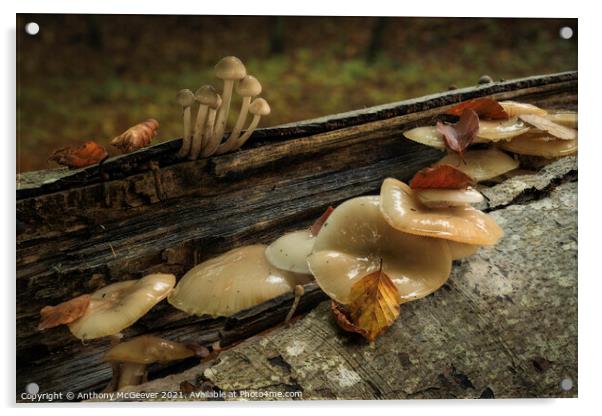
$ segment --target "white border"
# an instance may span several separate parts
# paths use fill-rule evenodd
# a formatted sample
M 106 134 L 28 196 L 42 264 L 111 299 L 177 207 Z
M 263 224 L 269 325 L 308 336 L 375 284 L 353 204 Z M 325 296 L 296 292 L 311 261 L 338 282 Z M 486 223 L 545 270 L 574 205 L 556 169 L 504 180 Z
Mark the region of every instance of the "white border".
M 400 2 L 373 0 L 366 2 L 305 0 L 296 2 L 251 0 L 245 1 L 160 1 L 88 0 L 79 2 L 64 0 L 42 1 L 22 0 L 15 4 L 1 4 L 3 29 L 1 81 L 4 95 L 0 101 L 5 148 L 1 182 L 4 241 L 1 253 L 6 272 L 3 277 L 5 306 L 2 310 L 5 326 L 2 341 L 3 376 L 1 380 L 4 404 L 10 406 L 14 395 L 14 292 L 14 241 L 15 103 L 15 12 L 163 14 L 273 14 L 296 15 L 367 15 L 533 17 L 579 17 L 579 98 L 581 145 L 579 158 L 579 352 L 579 399 L 553 400 L 439 401 L 387 402 L 313 402 L 269 404 L 261 403 L 204 404 L 176 406 L 176 414 L 220 414 L 245 413 L 306 415 L 318 411 L 341 414 L 368 414 L 376 406 L 376 411 L 388 414 L 411 411 L 427 414 L 446 414 L 451 413 L 501 415 L 519 411 L 540 412 L 547 415 L 592 414 L 598 405 L 601 369 L 600 300 L 602 289 L 598 248 L 602 246 L 598 240 L 601 236 L 599 199 L 602 132 L 594 125 L 601 117 L 601 103 L 600 79 L 601 67 L 599 45 L 602 38 L 600 16 L 593 2 L 583 3 L 560 1 L 532 2 L 508 0 L 501 2 L 481 2 L 438 1 Z M 166 405 L 126 404 L 127 412 L 165 415 Z M 41 410 L 48 415 L 82 412 L 81 404 L 68 409 L 44 406 Z M 87 415 L 106 414 L 107 409 L 95 405 L 85 406 Z M 30 413 L 33 409 L 29 407 L 21 410 Z

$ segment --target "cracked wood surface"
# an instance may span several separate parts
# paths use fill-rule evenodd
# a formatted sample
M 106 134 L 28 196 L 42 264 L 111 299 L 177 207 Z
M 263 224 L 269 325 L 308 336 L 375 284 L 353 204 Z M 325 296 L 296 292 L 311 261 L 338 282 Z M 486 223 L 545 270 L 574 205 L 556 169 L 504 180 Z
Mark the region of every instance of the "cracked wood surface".
M 514 195 L 515 203 L 491 207 L 491 214 L 507 233 L 497 246 L 481 250 L 475 255 L 455 263 L 449 281 L 439 290 L 426 298 L 402 305 L 399 319 L 373 345 L 341 331 L 330 314 L 329 301 L 324 303 L 289 327 L 279 328 L 265 335 L 256 336 L 224 352 L 216 359 L 185 371 L 127 390 L 147 392 L 168 391 L 242 393 L 301 391 L 303 399 L 499 398 L 536 397 L 577 397 L 577 205 L 576 158 L 566 158 L 550 165 L 542 173 L 520 180 L 546 189 L 545 194 L 536 193 L 533 200 L 522 199 L 526 187 L 506 183 L 493 187 L 491 192 L 512 189 L 506 196 Z M 570 391 L 561 390 L 560 382 L 569 377 L 575 385 Z

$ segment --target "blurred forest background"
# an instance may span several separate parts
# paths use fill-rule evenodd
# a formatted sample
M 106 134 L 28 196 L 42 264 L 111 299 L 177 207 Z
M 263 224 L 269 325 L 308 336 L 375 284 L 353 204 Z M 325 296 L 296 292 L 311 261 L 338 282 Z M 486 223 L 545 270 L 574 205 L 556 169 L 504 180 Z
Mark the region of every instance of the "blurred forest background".
M 156 118 L 161 126 L 155 143 L 181 136 L 181 108 L 175 103 L 175 93 L 182 88 L 195 89 L 208 82 L 221 90 L 221 83 L 213 77 L 213 66 L 222 56 L 237 55 L 264 86 L 262 95 L 271 103 L 272 115 L 262 119 L 260 126 L 269 126 L 386 103 L 446 90 L 451 85 L 462 87 L 475 85 L 480 75 L 487 74 L 497 80 L 577 69 L 577 19 L 507 19 L 332 17 L 155 16 L 120 15 L 17 15 L 17 172 L 57 167 L 46 159 L 54 148 L 94 140 L 106 146 L 111 155 L 119 153 L 108 144 L 110 139 L 129 127 L 150 117 Z M 33 37 L 24 32 L 25 23 L 38 22 L 41 31 Z M 574 36 L 567 41 L 558 34 L 565 25 L 573 28 Z

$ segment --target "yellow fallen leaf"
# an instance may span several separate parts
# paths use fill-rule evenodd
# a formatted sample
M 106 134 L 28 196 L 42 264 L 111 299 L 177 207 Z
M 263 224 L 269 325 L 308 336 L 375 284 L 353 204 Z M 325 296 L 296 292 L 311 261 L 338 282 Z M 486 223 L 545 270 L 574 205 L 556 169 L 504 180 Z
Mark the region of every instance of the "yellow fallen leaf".
M 399 302 L 399 291 L 387 274 L 382 272 L 382 263 L 379 270 L 364 276 L 352 285 L 350 293 L 350 304 L 342 305 L 332 301 L 331 310 L 338 324 L 343 330 L 360 334 L 369 341 L 373 341 L 396 320 L 400 313 Z

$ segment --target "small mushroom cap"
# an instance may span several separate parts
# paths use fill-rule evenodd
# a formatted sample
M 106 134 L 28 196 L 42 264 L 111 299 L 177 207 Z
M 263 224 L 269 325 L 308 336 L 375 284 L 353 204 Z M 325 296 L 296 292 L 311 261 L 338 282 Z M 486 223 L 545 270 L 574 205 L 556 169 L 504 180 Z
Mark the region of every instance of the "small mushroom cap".
M 572 155 L 576 153 L 578 149 L 578 140 L 564 140 L 543 134 L 527 134 L 516 138 L 509 142 L 500 144 L 501 148 L 507 151 L 518 154 L 525 155 L 542 157 L 551 159 L 559 157 Z
M 478 182 L 488 180 L 515 169 L 519 167 L 519 162 L 504 152 L 494 148 L 482 150 L 469 150 L 464 153 L 464 162 L 456 153 L 449 153 L 435 164 L 449 164 L 471 177 Z
M 262 87 L 260 83 L 255 77 L 251 75 L 247 75 L 241 80 L 239 82 L 236 87 L 236 91 L 238 95 L 245 96 L 256 96 L 260 94 L 262 90 Z
M 191 90 L 187 89 L 182 89 L 177 93 L 176 98 L 177 102 L 183 107 L 187 107 L 191 106 L 194 102 L 195 97 Z
M 533 114 L 543 116 L 547 115 L 547 111 L 531 104 L 526 103 L 522 103 L 510 100 L 498 102 L 502 107 L 509 117 L 516 117 L 520 115 Z
M 106 353 L 104 359 L 105 361 L 122 362 L 141 364 L 164 363 L 182 360 L 194 356 L 194 352 L 183 344 L 167 340 L 155 336 L 143 335 L 126 342 L 119 343 Z
M 526 133 L 530 130 L 530 127 L 526 125 L 523 121 L 518 118 L 514 117 L 507 120 L 497 120 L 493 121 L 483 120 L 479 120 L 479 129 L 477 133 L 480 142 L 485 141 L 489 141 L 496 142 L 504 140 L 508 140 L 519 135 Z
M 316 238 L 313 254 L 308 258 L 309 267 L 317 282 L 327 295 L 341 303 L 349 303 L 350 288 L 360 278 L 379 269 L 382 260 L 383 271 L 390 277 L 398 289 L 401 303 L 421 298 L 433 292 L 445 283 L 451 270 L 451 256 L 447 242 L 443 240 L 417 236 L 401 232 L 390 226 L 384 219 L 380 211 L 379 196 L 366 196 L 348 200 L 335 209 Z
M 265 116 L 269 115 L 271 111 L 270 107 L 268 103 L 265 99 L 261 98 L 257 98 L 250 104 L 249 108 L 249 112 L 252 114 L 256 115 Z
M 280 237 L 266 248 L 265 255 L 270 264 L 280 269 L 298 273 L 309 274 L 310 272 L 307 263 L 307 257 L 311 254 L 315 239 L 311 234 L 309 230 L 301 230 L 289 233 Z
M 215 74 L 217 78 L 224 80 L 238 80 L 243 79 L 247 75 L 245 66 L 239 58 L 232 56 L 222 58 L 216 65 L 215 68 Z
M 92 294 L 89 307 L 83 316 L 68 326 L 73 335 L 82 340 L 93 339 L 117 334 L 134 323 L 143 316 L 154 306 L 168 295 L 175 285 L 175 276 L 171 274 L 162 274 L 158 273 L 148 275 L 138 280 L 132 280 L 115 283 L 98 290 Z
M 195 93 L 195 98 L 201 105 L 205 105 L 213 108 L 217 108 L 218 104 L 219 96 L 217 92 L 213 86 L 209 85 L 204 85 L 198 89 Z
M 469 187 L 465 189 L 424 189 L 414 190 L 415 195 L 421 203 L 427 207 L 434 208 L 440 207 L 463 206 L 479 203 L 484 201 L 483 195 L 479 192 L 472 188 Z
M 381 211 L 386 221 L 396 229 L 408 233 L 445 239 L 468 244 L 481 245 L 495 245 L 503 235 L 503 231 L 490 216 L 470 206 L 443 208 L 427 208 L 418 201 L 412 189 L 402 182 L 392 178 L 386 178 L 381 187 Z
M 296 284 L 304 284 L 310 280 L 309 276 L 304 276 L 275 268 L 267 260 L 265 256 L 266 245 L 258 244 L 237 248 L 197 265 L 184 275 L 168 298 L 170 304 L 186 313 L 195 315 L 230 316 L 240 311 L 257 305 L 288 292 L 292 292 Z

